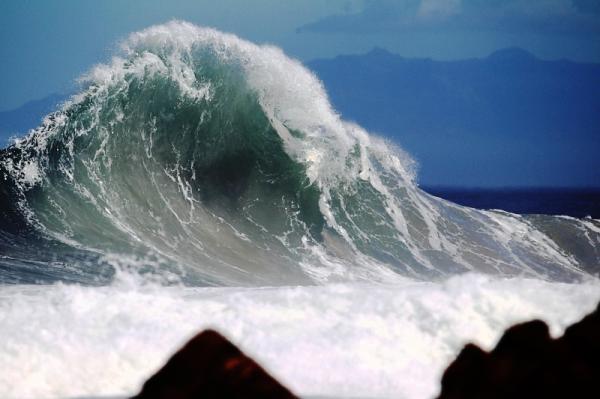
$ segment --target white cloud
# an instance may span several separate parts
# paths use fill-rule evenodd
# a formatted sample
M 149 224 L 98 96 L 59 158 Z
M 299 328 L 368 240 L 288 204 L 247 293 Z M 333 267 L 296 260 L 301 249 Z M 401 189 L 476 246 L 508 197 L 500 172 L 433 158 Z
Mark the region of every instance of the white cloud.
M 451 16 L 459 13 L 461 9 L 461 0 L 422 0 L 417 11 L 417 17 L 426 19 L 437 18 L 443 18 Z

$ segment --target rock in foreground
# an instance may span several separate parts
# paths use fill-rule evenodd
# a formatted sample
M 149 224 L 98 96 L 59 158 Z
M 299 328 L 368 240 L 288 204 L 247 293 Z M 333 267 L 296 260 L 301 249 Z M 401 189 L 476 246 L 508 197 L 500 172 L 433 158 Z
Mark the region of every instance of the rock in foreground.
M 255 362 L 244 354 L 225 338 L 216 332 L 208 330 L 197 335 L 170 359 L 167 364 L 145 383 L 137 399 L 174 399 L 219 398 L 296 398 L 293 394 L 279 383 Z
M 521 398 L 600 398 L 600 306 L 596 311 L 567 329 L 562 337 L 555 339 L 550 338 L 548 326 L 543 322 L 538 320 L 516 325 L 507 330 L 493 351 L 488 353 L 471 344 L 467 345 L 452 364 L 447 369 L 442 379 L 442 391 L 439 399 L 457 399 L 484 398 L 488 399 Z

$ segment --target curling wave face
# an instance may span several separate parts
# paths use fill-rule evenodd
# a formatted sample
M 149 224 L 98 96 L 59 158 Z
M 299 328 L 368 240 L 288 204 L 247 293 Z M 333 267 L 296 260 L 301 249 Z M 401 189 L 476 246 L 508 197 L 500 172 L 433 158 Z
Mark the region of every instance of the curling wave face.
M 422 192 L 415 183 L 413 160 L 398 148 L 341 119 L 332 108 L 320 82 L 299 63 L 286 57 L 278 48 L 253 45 L 234 36 L 182 22 L 173 22 L 135 33 L 122 44 L 122 53 L 109 64 L 97 66 L 81 80 L 86 88 L 24 138 L 0 153 L 0 268 L 0 282 L 75 281 L 93 285 L 109 282 L 120 267 L 193 285 L 229 285 L 246 286 L 317 283 L 348 280 L 393 281 L 407 277 L 427 280 L 467 271 L 566 280 L 597 272 L 600 261 L 600 221 L 544 216 L 525 217 L 498 211 L 480 211 L 456 205 Z

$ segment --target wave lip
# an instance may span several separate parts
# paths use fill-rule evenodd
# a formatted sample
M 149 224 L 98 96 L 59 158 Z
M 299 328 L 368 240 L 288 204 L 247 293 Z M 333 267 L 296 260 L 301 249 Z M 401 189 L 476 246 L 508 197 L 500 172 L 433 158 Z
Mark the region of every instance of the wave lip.
M 336 115 L 319 80 L 297 61 L 289 59 L 276 47 L 255 45 L 231 35 L 176 20 L 135 33 L 122 43 L 121 52 L 108 64 L 97 66 L 82 78 L 84 89 L 25 138 L 0 153 L 0 171 L 5 183 L 0 199 L 12 207 L 10 226 L 26 226 L 43 242 L 66 247 L 60 270 L 49 264 L 44 272 L 57 280 L 93 281 L 96 264 L 119 270 L 121 262 L 139 272 L 172 276 L 194 285 L 248 285 L 301 284 L 351 280 L 396 281 L 406 278 L 433 279 L 467 271 L 571 280 L 598 271 L 600 231 L 599 221 L 544 217 L 527 217 L 496 211 L 479 211 L 459 206 L 423 193 L 415 183 L 415 162 L 400 149 Z M 33 261 L 21 253 L 15 254 L 21 264 Z M 12 260 L 0 260 L 0 264 L 19 269 Z M 19 238 L 22 228 L 12 229 Z M 6 211 L 1 217 L 9 225 Z

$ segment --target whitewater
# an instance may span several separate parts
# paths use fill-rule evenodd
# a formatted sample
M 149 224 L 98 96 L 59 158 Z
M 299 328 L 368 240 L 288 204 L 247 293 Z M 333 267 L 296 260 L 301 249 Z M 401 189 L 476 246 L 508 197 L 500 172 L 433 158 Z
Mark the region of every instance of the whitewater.
M 331 106 L 320 81 L 300 63 L 287 57 L 277 47 L 253 44 L 232 35 L 174 20 L 130 35 L 110 62 L 93 68 L 81 78 L 82 90 L 27 135 L 0 152 L 0 398 L 124 397 L 135 393 L 178 347 L 202 328 L 217 328 L 301 396 L 425 398 L 436 396 L 442 371 L 467 341 L 491 348 L 507 326 L 536 317 L 546 319 L 555 335 L 594 309 L 600 298 L 600 220 L 560 216 L 518 215 L 496 210 L 474 210 L 431 196 L 418 188 L 415 162 L 401 148 L 341 118 Z

